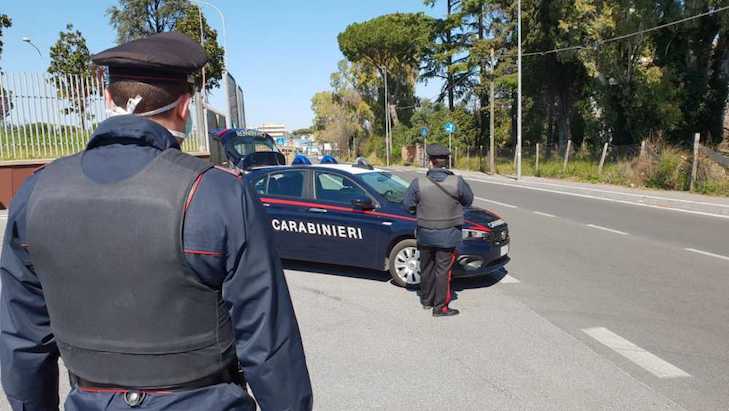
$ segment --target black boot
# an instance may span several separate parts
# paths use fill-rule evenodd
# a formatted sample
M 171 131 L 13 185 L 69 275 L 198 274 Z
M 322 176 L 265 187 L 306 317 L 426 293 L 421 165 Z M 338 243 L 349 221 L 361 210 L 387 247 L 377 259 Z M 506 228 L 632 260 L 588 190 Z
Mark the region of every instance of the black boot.
M 433 313 L 432 312 L 433 317 L 441 317 L 454 316 L 460 314 L 459 310 L 450 308 L 449 307 L 445 307 L 437 311 L 434 308 Z

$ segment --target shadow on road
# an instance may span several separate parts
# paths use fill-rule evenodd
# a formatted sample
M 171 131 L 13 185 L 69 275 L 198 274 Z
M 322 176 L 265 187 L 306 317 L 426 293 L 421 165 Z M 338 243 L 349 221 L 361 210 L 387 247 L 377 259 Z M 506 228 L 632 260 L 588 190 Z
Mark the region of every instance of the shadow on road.
M 469 289 L 487 288 L 499 283 L 509 272 L 504 268 L 501 269 L 487 275 L 473 278 L 468 278 L 456 279 L 453 283 L 453 287 L 455 291 L 461 291 Z
M 381 282 L 389 282 L 394 285 L 389 274 L 385 271 L 381 271 L 345 266 L 289 260 L 282 260 L 284 269 L 300 271 L 311 273 L 353 278 Z M 508 273 L 507 269 L 503 268 L 487 275 L 471 278 L 466 278 L 454 279 L 453 284 L 454 291 L 459 292 L 472 289 L 488 288 L 500 282 Z M 420 288 L 417 286 L 410 286 L 405 288 L 407 291 L 415 292 Z
M 313 273 L 346 277 L 382 282 L 386 282 L 390 280 L 390 276 L 387 272 L 353 267 L 317 263 L 287 260 L 282 261 L 284 269 L 302 271 Z

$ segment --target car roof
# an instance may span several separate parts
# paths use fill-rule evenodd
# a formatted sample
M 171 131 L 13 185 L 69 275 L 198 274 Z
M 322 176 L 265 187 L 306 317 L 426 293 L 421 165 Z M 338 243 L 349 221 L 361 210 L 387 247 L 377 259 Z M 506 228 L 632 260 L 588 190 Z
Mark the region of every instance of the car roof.
M 371 169 L 345 164 L 313 164 L 309 165 L 292 165 L 270 166 L 257 167 L 250 171 L 260 170 L 264 170 L 268 171 L 280 169 L 305 169 L 309 168 L 322 169 L 330 169 L 349 173 L 353 175 L 357 175 L 375 172 L 387 172 L 384 170 L 376 168 Z
M 364 174 L 374 172 L 384 172 L 384 170 L 373 168 L 372 169 L 361 167 L 356 167 L 352 165 L 346 164 L 316 164 L 312 167 L 319 168 L 332 169 L 347 172 L 355 175 L 360 174 Z

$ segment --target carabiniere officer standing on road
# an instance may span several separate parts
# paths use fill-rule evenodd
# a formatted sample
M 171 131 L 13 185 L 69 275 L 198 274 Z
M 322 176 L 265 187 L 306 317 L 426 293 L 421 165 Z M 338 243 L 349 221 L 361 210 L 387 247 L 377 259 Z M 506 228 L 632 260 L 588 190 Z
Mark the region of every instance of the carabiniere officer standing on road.
M 416 209 L 417 219 L 416 239 L 420 256 L 421 280 L 419 295 L 421 303 L 426 310 L 432 308 L 433 317 L 450 316 L 459 314 L 458 310 L 449 307 L 453 294 L 451 282 L 452 267 L 457 257 L 456 249 L 462 242 L 462 227 L 464 223 L 464 207 L 470 207 L 473 201 L 472 190 L 462 177 L 455 175 L 446 168 L 451 152 L 440 144 L 428 145 L 427 152 L 432 167 L 424 177 L 419 177 L 413 180 L 404 198 L 404 205 L 409 209 Z
M 151 410 L 253 410 L 257 408 L 246 391 L 246 381 L 262 410 L 312 410 L 312 392 L 300 334 L 278 255 L 270 248 L 271 235 L 265 211 L 239 176 L 179 151 L 190 125 L 191 75 L 207 63 L 203 48 L 181 33 L 163 33 L 108 49 L 92 58 L 97 65 L 110 67 L 106 101 L 114 116 L 98 125 L 84 152 L 54 161 L 28 179 L 14 199 L 9 214 L 1 262 L 0 358 L 2 362 L 2 385 L 14 411 L 58 411 L 59 353 L 67 368 L 73 389 L 64 404 L 67 411 L 118 410 L 132 408 Z

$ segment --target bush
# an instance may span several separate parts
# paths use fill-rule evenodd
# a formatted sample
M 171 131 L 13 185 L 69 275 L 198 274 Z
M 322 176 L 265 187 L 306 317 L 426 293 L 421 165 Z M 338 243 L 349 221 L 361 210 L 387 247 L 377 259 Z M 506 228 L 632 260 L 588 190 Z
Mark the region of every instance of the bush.
M 687 190 L 689 187 L 691 165 L 687 158 L 682 152 L 675 148 L 665 147 L 660 153 L 656 162 L 647 168 L 647 174 L 645 177 L 645 184 L 647 187 L 672 190 Z

